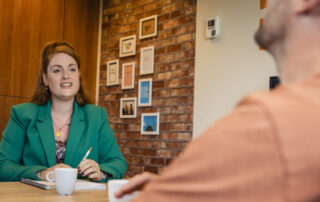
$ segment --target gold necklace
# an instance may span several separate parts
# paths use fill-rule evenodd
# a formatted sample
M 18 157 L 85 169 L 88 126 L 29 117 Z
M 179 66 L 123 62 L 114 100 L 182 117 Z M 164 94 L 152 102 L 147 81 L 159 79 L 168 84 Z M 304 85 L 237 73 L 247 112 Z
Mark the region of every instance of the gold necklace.
M 55 128 L 58 132 L 55 133 L 56 136 L 60 137 L 61 133 L 61 131 L 67 124 L 68 126 L 68 122 L 72 114 L 71 114 L 62 126 L 60 128 L 55 122 L 53 116 L 52 117 L 53 124 L 54 126 L 54 130 Z

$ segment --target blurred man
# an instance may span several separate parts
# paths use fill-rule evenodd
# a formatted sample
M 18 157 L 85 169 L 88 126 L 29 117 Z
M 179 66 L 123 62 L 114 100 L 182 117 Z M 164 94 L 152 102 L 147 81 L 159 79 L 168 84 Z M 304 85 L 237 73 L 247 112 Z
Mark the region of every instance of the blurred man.
M 320 201 L 320 57 L 320 0 L 268 0 L 268 5 L 264 22 L 256 34 L 256 41 L 273 55 L 277 64 L 282 84 L 270 92 L 252 94 L 242 100 L 233 112 L 223 119 L 213 125 L 197 139 L 191 143 L 181 155 L 168 168 L 160 177 L 147 173 L 135 177 L 117 193 L 118 197 L 137 189 L 143 189 L 135 201 L 141 202 L 146 201 L 159 202 L 171 201 L 175 202 L 202 201 L 227 202 L 253 202 Z

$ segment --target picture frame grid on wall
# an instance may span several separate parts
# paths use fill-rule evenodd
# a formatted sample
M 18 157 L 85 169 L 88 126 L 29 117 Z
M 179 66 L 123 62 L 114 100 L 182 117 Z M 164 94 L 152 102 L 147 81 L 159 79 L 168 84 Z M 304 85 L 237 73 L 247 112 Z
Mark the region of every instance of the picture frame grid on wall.
M 154 46 L 149 46 L 140 49 L 140 75 L 154 74 L 154 51 L 155 50 Z
M 130 62 L 128 63 L 123 63 L 122 66 L 122 75 L 121 88 L 124 89 L 134 89 L 135 81 L 135 62 Z
M 137 98 L 135 97 L 132 97 L 128 98 L 121 98 L 120 101 L 120 118 L 136 118 L 137 116 Z
M 129 36 L 120 38 L 119 49 L 119 57 L 124 57 L 136 55 L 136 35 L 131 35 Z
M 140 19 L 139 28 L 139 38 L 142 39 L 151 38 L 149 37 L 157 36 L 157 29 L 158 21 L 158 17 L 157 15 L 153 15 L 148 17 Z
M 159 129 L 160 123 L 160 113 L 158 112 L 154 113 L 142 113 L 141 116 L 141 134 L 144 135 L 159 135 L 160 131 L 160 127 Z
M 139 107 L 143 107 L 152 106 L 152 78 L 148 78 L 146 79 L 141 79 L 139 80 L 138 93 L 138 105 Z
M 107 64 L 107 75 L 106 84 L 107 86 L 111 86 L 118 85 L 119 83 L 119 61 L 118 59 L 116 60 L 108 61 Z

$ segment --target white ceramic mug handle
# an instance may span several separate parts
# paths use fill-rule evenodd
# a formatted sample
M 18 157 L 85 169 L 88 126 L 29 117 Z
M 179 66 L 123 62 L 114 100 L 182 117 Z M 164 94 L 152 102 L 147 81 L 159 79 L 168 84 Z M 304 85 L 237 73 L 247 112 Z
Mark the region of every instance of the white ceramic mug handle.
M 54 175 L 54 171 L 51 171 L 47 173 L 46 176 L 46 180 L 50 182 L 54 182 L 54 178 L 52 179 L 51 180 L 49 176 L 52 175 Z

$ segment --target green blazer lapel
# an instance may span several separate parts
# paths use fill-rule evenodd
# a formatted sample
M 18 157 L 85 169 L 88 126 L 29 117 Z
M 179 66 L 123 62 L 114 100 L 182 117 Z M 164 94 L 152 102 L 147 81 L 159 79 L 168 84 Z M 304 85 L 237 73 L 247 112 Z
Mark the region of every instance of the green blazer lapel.
M 81 142 L 79 141 L 81 140 L 83 135 L 84 135 L 85 126 L 84 122 L 85 118 L 83 110 L 81 107 L 80 108 L 75 100 L 74 102 L 74 106 L 72 118 L 67 142 L 66 147 L 65 158 L 64 162 L 72 167 L 73 167 L 77 166 L 81 159 L 78 159 L 75 157 L 80 155 L 76 155 Z
M 51 101 L 48 101 L 47 105 L 39 106 L 39 110 L 38 119 L 36 123 L 36 128 L 37 126 L 38 131 L 47 159 L 48 163 L 48 167 L 53 167 L 56 163 L 56 149 L 54 136 L 53 129 L 51 114 Z

